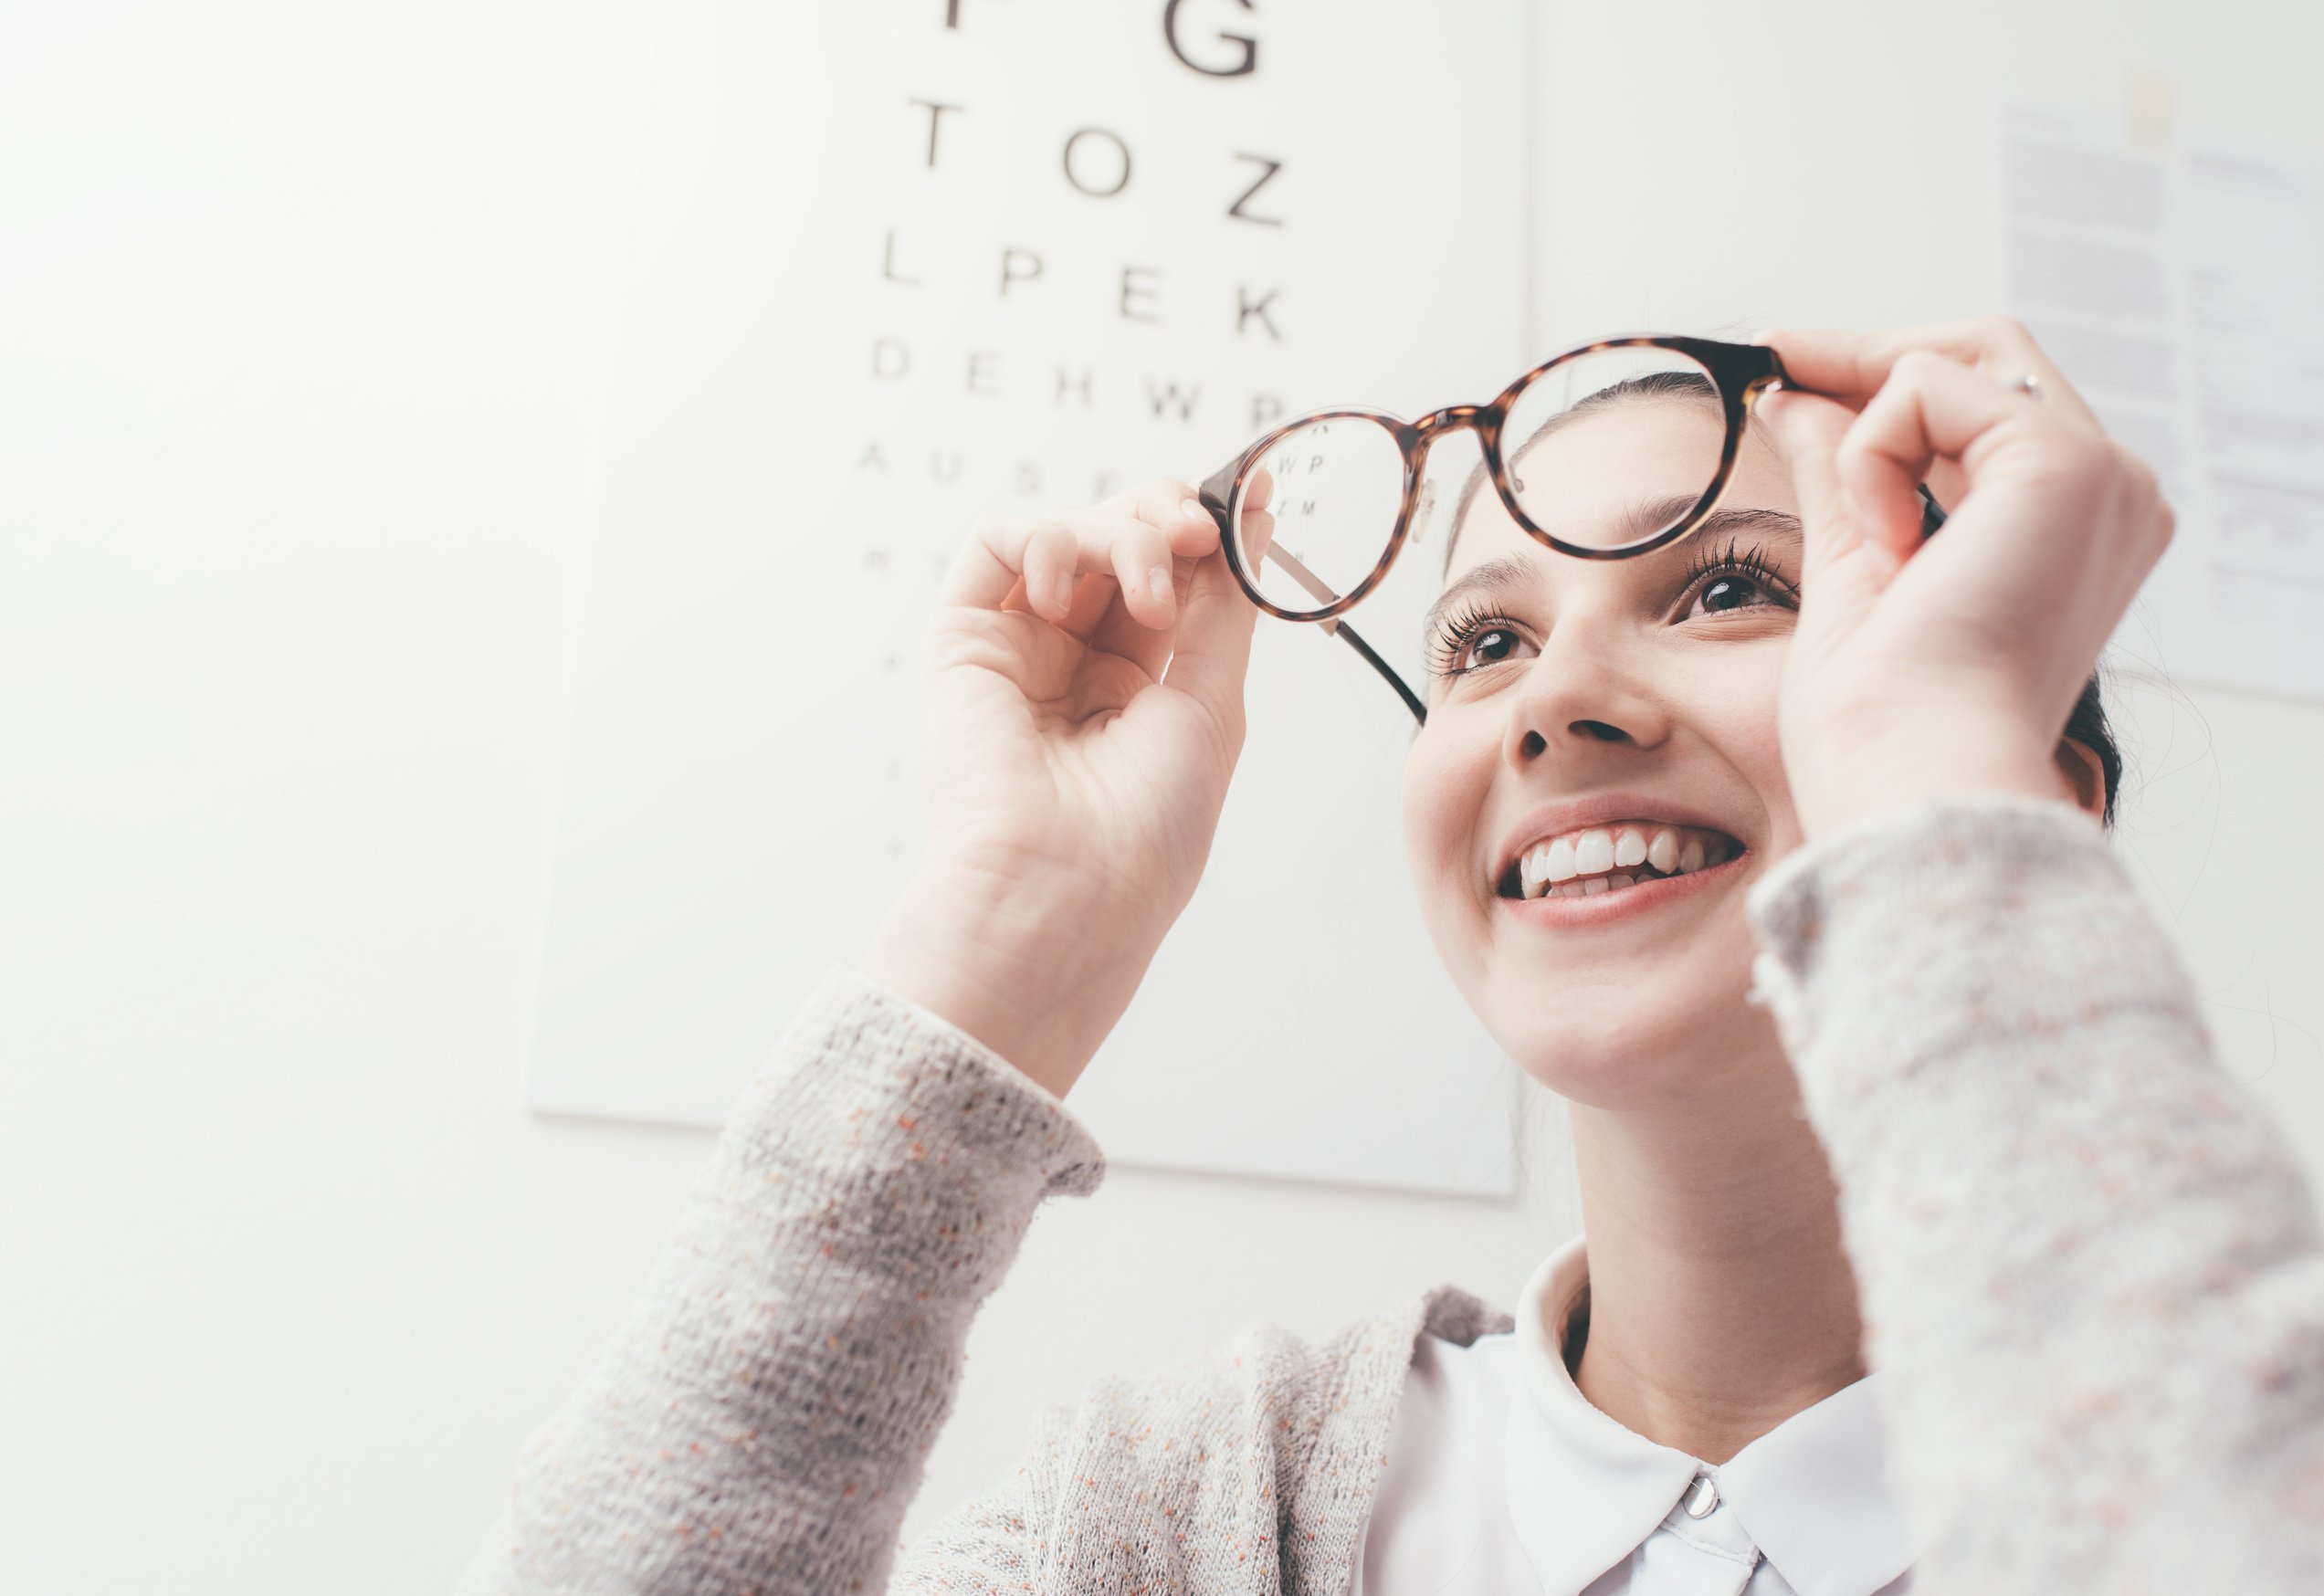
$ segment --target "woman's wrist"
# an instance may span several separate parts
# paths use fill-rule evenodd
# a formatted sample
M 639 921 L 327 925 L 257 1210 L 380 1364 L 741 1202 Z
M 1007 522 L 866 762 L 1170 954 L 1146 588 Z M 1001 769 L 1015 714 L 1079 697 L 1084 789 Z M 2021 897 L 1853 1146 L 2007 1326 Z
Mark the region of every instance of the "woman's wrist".
M 1952 798 L 2006 796 L 2069 802 L 2072 795 L 2056 766 L 2053 753 L 2037 736 L 1997 725 L 1991 718 L 1971 717 L 1953 721 L 1886 715 L 1879 733 L 1861 736 L 1827 731 L 1787 763 L 1803 835 L 1813 839 L 1920 804 Z
M 960 1028 L 1058 1097 L 1065 1096 L 1127 1006 L 1152 955 L 1153 948 L 1123 948 L 1120 936 L 1093 936 L 1090 928 L 1111 918 L 1069 892 L 1020 878 L 999 882 L 931 873 L 913 877 L 876 932 L 858 967 L 864 975 Z

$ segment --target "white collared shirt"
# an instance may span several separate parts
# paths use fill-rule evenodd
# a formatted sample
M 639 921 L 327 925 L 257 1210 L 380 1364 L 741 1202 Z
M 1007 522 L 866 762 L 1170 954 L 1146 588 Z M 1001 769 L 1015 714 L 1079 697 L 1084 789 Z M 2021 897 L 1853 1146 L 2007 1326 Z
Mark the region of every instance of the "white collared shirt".
M 1587 1280 L 1586 1254 L 1580 1237 L 1551 1255 L 1528 1281 L 1515 1311 L 1516 1329 L 1460 1347 L 1433 1336 L 1421 1336 L 1394 1418 L 1386 1466 L 1373 1502 L 1348 1596 L 1906 1596 L 1910 1549 L 1902 1511 L 1888 1490 L 1882 1437 L 1867 1377 L 1787 1420 L 1718 1466 L 1635 1434 L 1588 1403 L 1566 1370 L 1561 1346 L 1566 1311 Z

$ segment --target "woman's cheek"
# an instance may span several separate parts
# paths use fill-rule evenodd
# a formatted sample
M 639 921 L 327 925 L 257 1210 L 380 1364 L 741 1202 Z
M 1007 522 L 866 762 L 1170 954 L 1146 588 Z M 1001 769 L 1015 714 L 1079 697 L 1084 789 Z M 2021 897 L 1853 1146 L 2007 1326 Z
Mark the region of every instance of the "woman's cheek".
M 1730 667 L 1700 682 L 1698 701 L 1716 709 L 1701 719 L 1719 757 L 1739 773 L 1758 796 L 1766 819 L 1768 863 L 1796 847 L 1801 836 L 1782 760 L 1780 733 L 1780 693 L 1785 646 L 1755 647 L 1747 659 L 1730 659 Z
M 1463 904 L 1475 898 L 1467 877 L 1468 861 L 1478 855 L 1477 834 L 1489 785 L 1489 770 L 1478 772 L 1476 759 L 1464 759 L 1448 726 L 1440 728 L 1435 720 L 1415 738 L 1407 758 L 1401 798 L 1408 861 L 1424 918 L 1446 963 L 1455 962 Z
M 1406 761 L 1401 793 L 1401 811 L 1408 862 L 1419 900 L 1433 927 L 1435 917 L 1435 886 L 1439 871 L 1435 863 L 1440 852 L 1441 781 L 1425 730 L 1414 741 Z

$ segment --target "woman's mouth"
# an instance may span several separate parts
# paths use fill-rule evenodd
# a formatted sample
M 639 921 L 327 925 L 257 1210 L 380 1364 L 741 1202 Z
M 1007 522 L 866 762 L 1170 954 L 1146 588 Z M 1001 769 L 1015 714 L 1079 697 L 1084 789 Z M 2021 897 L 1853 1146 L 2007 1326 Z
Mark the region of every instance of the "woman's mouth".
M 1712 829 L 1633 819 L 1537 840 L 1509 863 L 1494 885 L 1498 896 L 1507 898 L 1579 898 L 1622 892 L 1646 884 L 1712 868 L 1741 856 L 1743 845 L 1732 836 Z

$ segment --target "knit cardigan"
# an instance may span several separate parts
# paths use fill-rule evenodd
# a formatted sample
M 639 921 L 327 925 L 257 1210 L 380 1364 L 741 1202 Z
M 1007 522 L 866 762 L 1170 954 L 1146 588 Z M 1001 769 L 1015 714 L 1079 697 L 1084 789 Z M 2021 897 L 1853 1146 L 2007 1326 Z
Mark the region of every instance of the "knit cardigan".
M 2065 806 L 1993 798 L 1928 805 L 1820 841 L 1778 863 L 1751 894 L 1759 999 L 1771 1003 L 1836 1177 L 1898 1489 L 1920 1547 L 1917 1594 L 2324 1591 L 2324 1273 L 2309 1198 L 2283 1144 L 2213 1061 L 2186 976 L 2094 824 Z M 972 1318 L 1005 1273 L 1041 1201 L 1097 1188 L 1101 1150 L 1063 1103 L 962 1032 L 857 974 L 835 970 L 798 1015 L 739 1103 L 639 1300 L 584 1384 L 528 1444 L 505 1509 L 459 1585 L 472 1596 L 540 1592 L 843 1596 L 852 1592 L 1338 1596 L 1350 1582 L 1408 1365 L 1422 1332 L 1466 1345 L 1511 1318 L 1451 1285 L 1401 1298 L 1312 1345 L 1265 1324 L 1159 1372 L 1105 1380 L 1036 1417 L 1023 1461 L 898 1557 L 899 1527 L 954 1396 Z

